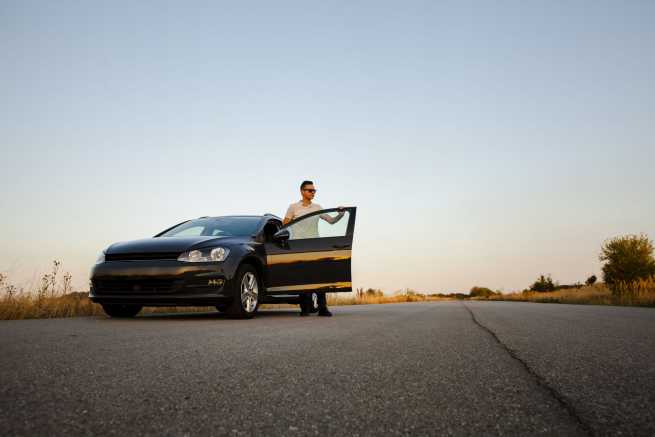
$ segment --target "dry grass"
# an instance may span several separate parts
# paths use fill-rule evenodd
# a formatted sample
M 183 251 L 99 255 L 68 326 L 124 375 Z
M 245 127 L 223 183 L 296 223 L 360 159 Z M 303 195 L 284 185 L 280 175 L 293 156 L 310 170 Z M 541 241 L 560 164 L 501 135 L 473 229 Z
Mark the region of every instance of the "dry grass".
M 394 303 L 414 302 L 433 301 L 450 300 L 443 298 L 430 296 L 410 291 L 405 291 L 403 292 L 389 296 L 380 293 L 374 295 L 357 293 L 353 296 L 344 296 L 336 294 L 332 294 L 328 295 L 328 304 L 332 306 L 345 305 L 383 304 Z
M 584 286 L 578 289 L 569 289 L 550 292 L 533 292 L 529 291 L 498 295 L 487 298 L 473 298 L 476 300 L 529 301 L 527 302 L 578 304 L 607 305 L 650 306 L 655 306 L 655 278 L 617 284 L 613 292 L 604 284 L 597 284 L 590 286 Z
M 71 287 L 71 275 L 67 272 L 61 278 L 59 274 L 61 263 L 54 260 L 51 273 L 42 276 L 39 286 L 34 290 L 26 291 L 9 283 L 6 275 L 0 273 L 0 319 L 4 320 L 11 319 L 68 317 L 99 314 L 102 309 L 90 301 L 85 293 L 73 293 Z
M 655 277 L 631 282 L 620 282 L 614 287 L 613 296 L 616 305 L 624 305 L 655 306 Z
M 4 295 L 0 300 L 0 320 L 39 318 L 49 318 L 83 316 L 87 316 L 99 314 L 103 314 L 102 308 L 98 305 L 92 303 L 85 293 L 74 293 L 66 295 L 48 296 L 44 296 L 40 297 L 32 293 L 21 292 L 21 293 L 11 296 Z

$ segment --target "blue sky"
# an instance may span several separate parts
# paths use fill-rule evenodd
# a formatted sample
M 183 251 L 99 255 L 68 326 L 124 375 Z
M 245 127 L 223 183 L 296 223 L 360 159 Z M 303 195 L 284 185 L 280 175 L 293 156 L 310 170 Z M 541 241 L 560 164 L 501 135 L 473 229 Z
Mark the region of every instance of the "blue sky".
M 47 269 L 51 259 L 61 259 L 80 290 L 86 286 L 89 268 L 99 251 L 112 242 L 148 236 L 182 220 L 204 215 L 271 212 L 281 215 L 297 197 L 300 180 L 315 179 L 319 204 L 359 206 L 352 272 L 356 286 L 380 287 L 389 292 L 406 287 L 427 291 L 460 291 L 478 285 L 509 290 L 526 287 L 542 272 L 563 283 L 581 281 L 601 268 L 597 258 L 602 241 L 615 235 L 644 232 L 655 238 L 655 205 L 651 194 L 655 181 L 655 86 L 655 3 L 651 2 L 159 2 L 53 2 L 3 1 L 0 5 L 0 141 L 1 225 L 0 270 L 26 285 Z

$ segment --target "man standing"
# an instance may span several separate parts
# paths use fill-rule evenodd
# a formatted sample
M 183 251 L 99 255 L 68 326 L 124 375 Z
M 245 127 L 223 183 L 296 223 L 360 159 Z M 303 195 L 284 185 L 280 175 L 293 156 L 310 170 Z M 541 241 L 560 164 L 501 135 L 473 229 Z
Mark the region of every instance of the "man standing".
M 301 195 L 301 200 L 290 205 L 285 215 L 283 222 L 284 225 L 298 218 L 316 211 L 320 211 L 322 208 L 319 204 L 311 202 L 315 196 L 316 190 L 312 181 L 306 180 L 301 183 L 300 189 Z M 309 219 L 304 223 L 299 223 L 294 232 L 296 233 L 295 237 L 306 238 L 318 237 L 318 216 L 315 221 Z M 326 297 L 325 292 L 317 292 L 319 309 L 318 316 L 333 316 L 327 306 Z M 344 216 L 344 212 L 341 210 L 337 216 L 333 217 L 326 214 L 320 215 L 320 218 L 331 224 L 338 222 Z M 307 316 L 310 314 L 305 311 L 305 306 L 301 305 L 301 316 Z M 303 295 L 302 298 L 307 299 L 308 295 Z

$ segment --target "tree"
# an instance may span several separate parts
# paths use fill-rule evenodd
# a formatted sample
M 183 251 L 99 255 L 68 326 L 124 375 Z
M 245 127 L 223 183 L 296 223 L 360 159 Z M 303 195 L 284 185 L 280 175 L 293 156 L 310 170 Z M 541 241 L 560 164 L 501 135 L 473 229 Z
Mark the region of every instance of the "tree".
M 469 297 L 489 297 L 497 294 L 488 288 L 475 286 L 470 289 Z
M 544 275 L 540 275 L 540 277 L 534 282 L 530 288 L 531 291 L 544 292 L 554 291 L 556 287 L 550 275 L 546 278 Z
M 601 248 L 600 261 L 605 262 L 602 268 L 604 282 L 612 289 L 618 282 L 629 282 L 650 277 L 655 275 L 655 259 L 653 256 L 653 242 L 644 234 L 638 235 L 628 235 L 614 238 L 605 242 Z
M 591 286 L 595 284 L 597 280 L 597 279 L 596 275 L 591 275 L 591 276 L 587 278 L 586 282 L 585 282 L 587 286 Z

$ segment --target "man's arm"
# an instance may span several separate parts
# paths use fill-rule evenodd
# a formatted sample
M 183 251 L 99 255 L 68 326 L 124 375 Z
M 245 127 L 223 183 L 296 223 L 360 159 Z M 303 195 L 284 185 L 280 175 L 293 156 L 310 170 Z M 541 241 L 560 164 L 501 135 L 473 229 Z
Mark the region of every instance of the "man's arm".
M 287 224 L 292 220 L 294 215 L 293 204 L 291 204 L 288 208 L 284 218 L 283 221 L 283 226 Z
M 339 212 L 337 216 L 333 217 L 327 214 L 323 214 L 319 217 L 331 224 L 334 224 L 338 222 L 344 216 L 345 212 L 343 211 L 343 207 L 337 207 L 339 208 Z

